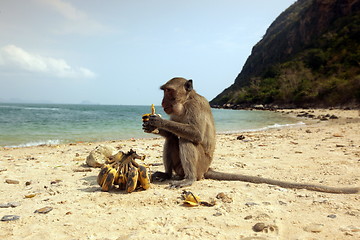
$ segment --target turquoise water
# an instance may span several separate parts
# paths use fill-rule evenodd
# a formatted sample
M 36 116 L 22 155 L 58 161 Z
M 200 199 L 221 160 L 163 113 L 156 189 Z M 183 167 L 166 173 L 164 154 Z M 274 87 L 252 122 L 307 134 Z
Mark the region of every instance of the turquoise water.
M 54 104 L 10 104 L 0 103 L 0 146 L 30 146 L 44 144 L 56 144 L 83 141 L 87 142 L 92 141 L 117 140 L 124 139 L 154 137 L 155 135 L 143 133 L 141 118 L 142 114 L 150 112 L 150 106 L 132 106 L 110 105 L 76 105 Z M 214 116 L 218 133 L 231 132 L 237 132 L 262 129 L 285 126 L 289 124 L 302 124 L 296 119 L 287 117 L 277 113 L 265 111 L 255 111 L 235 110 L 213 109 Z M 160 107 L 157 107 L 157 113 L 167 116 Z

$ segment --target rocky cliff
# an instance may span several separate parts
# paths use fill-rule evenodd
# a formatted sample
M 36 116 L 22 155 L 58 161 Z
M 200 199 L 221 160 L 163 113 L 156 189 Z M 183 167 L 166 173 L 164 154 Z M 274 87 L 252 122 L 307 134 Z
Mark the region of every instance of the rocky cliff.
M 256 104 L 264 104 L 299 107 L 310 106 L 326 106 L 359 105 L 360 99 L 360 0 L 298 0 L 278 17 L 269 27 L 262 40 L 255 45 L 243 68 L 235 80 L 234 84 L 225 90 L 210 102 L 211 104 L 221 106 L 225 104 L 244 106 Z

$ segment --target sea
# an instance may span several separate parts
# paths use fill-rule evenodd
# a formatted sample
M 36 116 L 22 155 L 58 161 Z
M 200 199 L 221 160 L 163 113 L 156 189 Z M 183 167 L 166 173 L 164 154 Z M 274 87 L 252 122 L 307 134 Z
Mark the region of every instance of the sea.
M 152 134 L 144 133 L 142 129 L 142 115 L 150 112 L 150 106 L 103 105 L 49 104 L 18 104 L 0 103 L 0 146 L 5 147 L 23 147 L 41 145 L 53 145 L 66 143 L 89 142 L 145 138 L 156 137 Z M 268 111 L 235 110 L 223 109 L 212 109 L 215 121 L 217 133 L 239 133 L 247 131 L 256 131 L 305 124 L 297 119 L 279 113 Z M 164 118 L 168 118 L 160 106 L 156 106 L 156 113 L 161 114 Z

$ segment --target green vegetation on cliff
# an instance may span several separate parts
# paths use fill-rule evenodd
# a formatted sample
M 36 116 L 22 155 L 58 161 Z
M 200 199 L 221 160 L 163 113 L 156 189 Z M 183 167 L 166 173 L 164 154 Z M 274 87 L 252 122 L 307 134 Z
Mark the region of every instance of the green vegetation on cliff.
M 263 39 L 256 45 L 236 80 L 234 84 L 211 101 L 211 105 L 233 104 L 237 105 L 270 104 L 300 106 L 325 106 L 356 105 L 360 103 L 360 13 L 359 8 L 360 4 L 358 0 L 299 0 L 277 18 L 267 31 Z

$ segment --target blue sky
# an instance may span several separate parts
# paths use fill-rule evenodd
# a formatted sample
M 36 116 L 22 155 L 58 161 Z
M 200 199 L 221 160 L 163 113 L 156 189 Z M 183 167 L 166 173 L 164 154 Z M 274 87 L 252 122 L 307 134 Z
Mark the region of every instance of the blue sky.
M 0 101 L 18 101 L 60 103 L 80 103 L 84 101 L 102 104 L 141 105 L 160 104 L 162 96 L 159 86 L 171 78 L 179 76 L 193 79 L 195 90 L 210 100 L 233 83 L 250 53 L 252 48 L 262 37 L 269 26 L 277 16 L 292 4 L 295 0 L 225 0 L 221 1 L 207 0 L 185 0 L 181 1 L 161 0 L 88 0 L 84 1 L 66 0 L 0 0 Z

